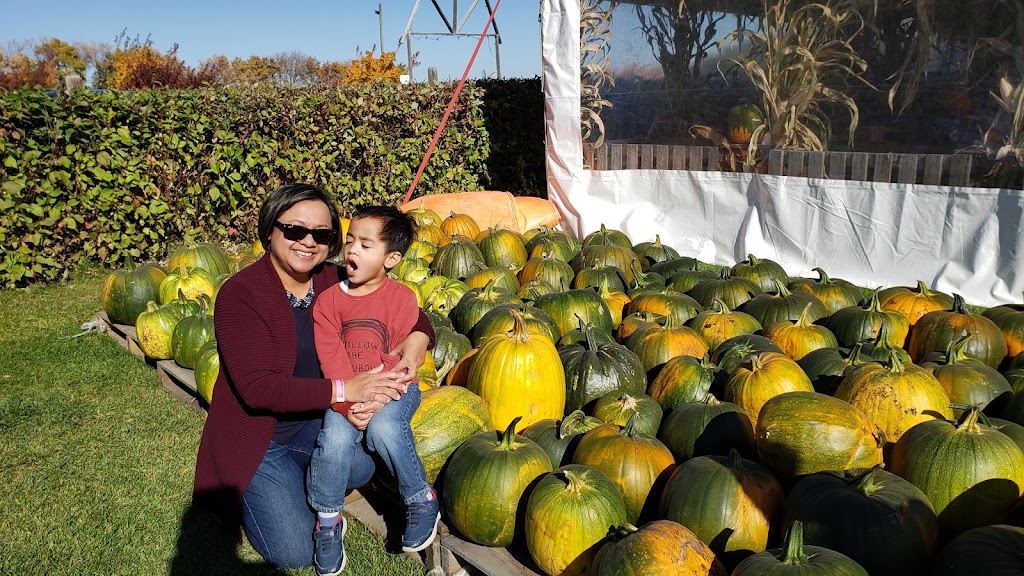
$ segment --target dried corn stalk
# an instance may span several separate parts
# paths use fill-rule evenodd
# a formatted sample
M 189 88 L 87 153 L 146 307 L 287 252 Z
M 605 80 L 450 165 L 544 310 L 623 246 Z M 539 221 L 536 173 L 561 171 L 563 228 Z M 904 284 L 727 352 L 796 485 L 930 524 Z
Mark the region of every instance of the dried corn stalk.
M 600 115 L 603 109 L 612 107 L 612 103 L 601 96 L 602 89 L 606 86 L 614 87 L 614 73 L 608 59 L 609 41 L 611 37 L 611 15 L 614 9 L 614 1 L 605 9 L 601 0 L 581 0 L 580 30 L 581 34 L 581 117 L 582 137 L 584 141 L 594 140 L 594 148 L 600 147 L 604 140 L 604 125 Z

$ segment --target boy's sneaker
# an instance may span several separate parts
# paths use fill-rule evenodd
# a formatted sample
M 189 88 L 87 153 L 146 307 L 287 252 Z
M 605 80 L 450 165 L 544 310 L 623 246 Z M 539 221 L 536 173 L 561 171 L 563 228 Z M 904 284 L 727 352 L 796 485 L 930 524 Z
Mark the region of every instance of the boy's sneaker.
M 335 576 L 341 573 L 345 567 L 346 557 L 343 544 L 343 539 L 348 526 L 344 516 L 339 515 L 339 520 L 333 527 L 321 529 L 318 522 L 313 534 L 314 542 L 314 567 L 317 574 L 323 576 Z
M 440 517 L 439 505 L 436 493 L 431 489 L 428 499 L 411 503 L 407 508 L 407 522 L 402 541 L 402 551 L 407 552 L 418 552 L 428 547 L 435 538 Z

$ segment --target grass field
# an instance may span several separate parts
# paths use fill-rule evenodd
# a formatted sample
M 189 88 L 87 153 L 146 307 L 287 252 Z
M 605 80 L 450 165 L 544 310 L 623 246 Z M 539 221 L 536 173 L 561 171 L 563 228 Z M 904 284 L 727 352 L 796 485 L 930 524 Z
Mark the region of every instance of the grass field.
M 203 423 L 202 417 L 171 396 L 160 386 L 154 369 L 129 354 L 106 335 L 92 334 L 71 339 L 98 309 L 103 272 L 93 269 L 79 272 L 71 283 L 46 287 L 0 291 L 0 554 L 0 574 L 24 575 L 85 574 L 108 575 L 133 574 L 272 574 L 249 545 L 237 547 L 213 529 L 207 516 L 189 506 L 196 450 Z M 345 541 L 350 557 L 346 574 L 375 575 L 424 574 L 423 567 L 403 554 L 389 554 L 380 539 L 353 521 Z M 310 568 L 294 574 L 314 574 Z

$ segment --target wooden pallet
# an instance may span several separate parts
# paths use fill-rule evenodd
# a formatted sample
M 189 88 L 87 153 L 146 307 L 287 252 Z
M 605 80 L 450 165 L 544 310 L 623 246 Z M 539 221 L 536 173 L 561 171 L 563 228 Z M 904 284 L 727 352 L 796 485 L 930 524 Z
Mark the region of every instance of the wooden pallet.
M 438 529 L 438 536 L 431 547 L 419 553 L 409 555 L 424 564 L 431 576 L 538 576 L 542 573 L 534 565 L 527 552 L 520 547 L 511 549 L 486 547 L 465 540 L 453 533 L 442 521 Z M 208 406 L 197 393 L 193 371 L 182 367 L 172 360 L 153 361 L 147 358 L 139 346 L 136 331 L 133 326 L 112 323 L 106 313 L 101 311 L 97 315 L 107 326 L 106 334 L 137 357 L 155 367 L 160 382 L 168 392 L 191 408 L 205 416 Z M 383 489 L 354 490 L 346 499 L 345 511 L 384 539 L 392 551 L 400 550 L 400 545 L 390 539 L 389 534 L 400 534 L 404 524 L 404 508 L 397 496 Z

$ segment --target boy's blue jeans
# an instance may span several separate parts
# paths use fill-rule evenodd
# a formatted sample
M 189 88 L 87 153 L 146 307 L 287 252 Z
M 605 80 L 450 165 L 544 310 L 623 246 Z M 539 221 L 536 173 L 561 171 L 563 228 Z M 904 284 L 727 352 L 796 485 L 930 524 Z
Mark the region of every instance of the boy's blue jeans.
M 310 420 L 289 444 L 281 444 L 271 441 L 266 453 L 243 497 L 242 515 L 244 531 L 253 548 L 271 565 L 280 568 L 296 568 L 310 566 L 313 558 L 313 540 L 311 536 L 317 516 L 309 509 L 305 487 L 305 477 L 321 424 L 319 420 Z M 375 470 L 375 461 L 366 449 L 358 444 L 351 453 L 351 463 L 348 477 L 348 489 L 358 488 L 370 480 Z
M 406 504 L 426 498 L 430 490 L 422 463 L 416 451 L 410 424 L 412 416 L 420 404 L 421 394 L 417 384 L 412 383 L 399 400 L 393 400 L 372 416 L 365 432 L 366 447 L 378 454 L 398 482 L 400 494 Z M 361 444 L 365 433 L 358 430 L 341 414 L 329 409 L 326 414 L 313 451 L 307 476 L 307 489 L 309 504 L 316 512 L 328 513 L 341 511 L 354 462 L 364 450 Z

